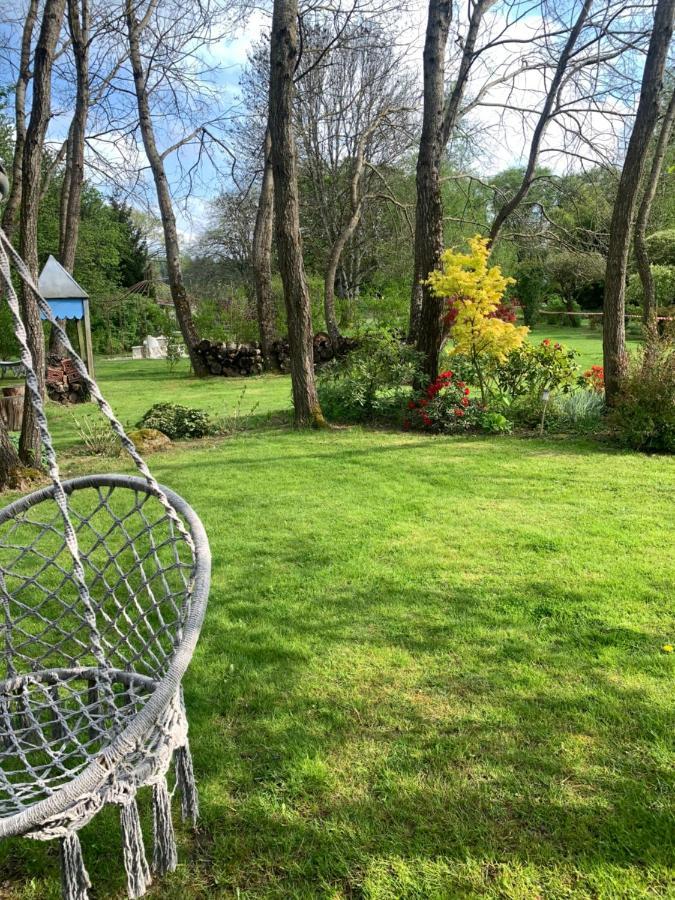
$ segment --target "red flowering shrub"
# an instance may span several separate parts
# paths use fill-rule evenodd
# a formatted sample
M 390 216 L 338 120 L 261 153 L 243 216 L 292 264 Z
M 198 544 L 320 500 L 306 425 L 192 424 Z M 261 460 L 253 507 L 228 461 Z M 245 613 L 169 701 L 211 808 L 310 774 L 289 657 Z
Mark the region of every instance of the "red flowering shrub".
M 453 371 L 446 371 L 441 374 L 412 400 L 408 404 L 409 413 L 403 424 L 405 430 L 412 428 L 437 432 L 465 430 L 478 424 L 482 408 L 470 400 L 470 390 L 464 381 L 457 379 Z
M 498 306 L 493 312 L 489 314 L 488 318 L 498 318 L 507 323 L 514 324 L 517 318 L 517 309 L 519 305 L 514 299 L 509 300 L 502 300 Z
M 604 368 L 600 365 L 592 365 L 590 369 L 586 370 L 583 374 L 584 385 L 588 388 L 598 393 L 603 393 L 605 388 L 604 375 Z

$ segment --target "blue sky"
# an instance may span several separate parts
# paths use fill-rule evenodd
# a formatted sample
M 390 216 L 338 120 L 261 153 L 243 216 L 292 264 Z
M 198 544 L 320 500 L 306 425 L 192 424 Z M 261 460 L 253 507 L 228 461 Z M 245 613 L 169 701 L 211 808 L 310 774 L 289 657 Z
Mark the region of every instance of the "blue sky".
M 189 201 L 181 202 L 189 186 L 184 173 L 199 160 L 197 147 L 189 147 L 166 158 L 167 173 L 178 201 L 176 211 L 184 240 L 191 240 L 206 224 L 209 200 L 231 183 L 227 174 L 231 161 L 226 151 L 219 152 L 217 168 L 202 155 L 197 177 L 191 187 Z M 255 12 L 245 24 L 238 26 L 232 37 L 200 48 L 198 56 L 214 69 L 204 81 L 213 95 L 213 108 L 229 114 L 236 110 L 240 75 L 250 46 L 270 24 L 262 12 Z M 141 181 L 135 188 L 132 203 L 150 208 L 155 205 L 154 191 L 138 136 L 125 136 L 123 127 L 119 131 L 93 141 L 92 145 L 99 155 L 98 161 L 91 155 L 88 177 L 106 192 L 113 190 L 113 182 L 121 180 L 120 167 L 141 170 Z M 528 132 L 519 113 L 504 115 L 501 109 L 484 107 L 473 114 L 472 124 L 487 135 L 479 163 L 482 173 L 488 173 L 521 162 L 528 146 Z M 5 21 L 0 27 L 0 85 L 10 85 L 16 77 L 15 69 L 21 24 L 9 25 L 9 20 L 19 18 L 13 0 L 0 0 L 0 18 Z M 70 120 L 72 100 L 66 81 L 56 77 L 54 83 L 53 117 L 47 137 L 53 147 L 58 147 L 65 137 Z M 425 18 L 424 4 L 419 0 L 418 10 L 401 17 L 399 40 L 406 41 L 409 48 L 411 69 L 419 75 Z M 616 156 L 621 136 L 608 128 L 615 123 L 602 121 L 596 116 L 589 118 L 588 128 L 597 132 L 595 140 L 598 154 L 610 158 Z M 513 48 L 507 46 L 494 54 L 475 75 L 476 79 L 489 79 L 510 65 Z M 163 148 L 172 144 L 186 132 L 174 120 L 155 115 L 158 145 Z M 552 127 L 541 163 L 563 170 L 569 161 L 564 155 L 553 152 L 561 138 Z M 543 93 L 540 73 L 522 76 L 518 89 L 535 98 Z M 541 23 L 540 17 L 533 14 L 517 25 L 515 36 L 522 38 L 534 33 Z M 503 6 L 497 5 L 492 12 L 496 29 L 503 23 Z

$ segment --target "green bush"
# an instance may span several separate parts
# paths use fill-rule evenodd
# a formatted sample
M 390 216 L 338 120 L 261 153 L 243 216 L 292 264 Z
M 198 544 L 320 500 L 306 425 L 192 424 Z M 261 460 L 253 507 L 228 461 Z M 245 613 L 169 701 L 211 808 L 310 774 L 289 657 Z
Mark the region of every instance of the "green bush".
M 509 434 L 512 430 L 512 423 L 506 416 L 498 412 L 486 411 L 481 411 L 478 417 L 478 425 L 481 430 L 487 433 L 496 434 L 504 433 Z
M 318 378 L 318 388 L 319 400 L 324 414 L 329 420 L 351 422 L 400 422 L 405 401 L 410 396 L 412 384 L 420 374 L 420 355 L 402 340 L 398 333 L 383 329 L 366 331 L 360 335 L 358 348 L 342 360 L 332 362 L 323 369 Z
M 520 397 L 532 395 L 540 396 L 545 389 L 551 392 L 569 392 L 578 380 L 577 350 L 569 349 L 558 343 L 552 343 L 548 338 L 538 344 L 524 343 L 521 347 L 509 353 L 504 361 L 496 365 L 492 375 L 500 393 L 510 401 Z
M 570 310 L 575 302 L 581 303 L 585 308 L 596 308 L 601 305 L 604 288 L 606 261 L 602 254 L 596 251 L 562 250 L 548 254 L 546 261 L 546 270 L 548 278 L 556 291 L 563 297 Z M 578 327 L 578 322 L 572 317 L 566 317 L 568 326 Z
M 111 354 L 130 350 L 135 345 L 140 345 L 147 336 L 164 334 L 176 327 L 167 311 L 152 298 L 137 294 L 127 294 L 121 297 L 116 294 L 109 296 L 100 296 L 92 299 L 91 306 L 92 328 L 92 336 L 95 353 Z
M 391 279 L 367 285 L 361 292 L 356 311 L 355 320 L 364 324 L 373 323 L 377 326 L 384 327 L 407 328 L 410 305 L 410 288 L 407 278 L 399 281 Z
M 215 428 L 208 414 L 203 410 L 170 403 L 161 403 L 155 405 L 148 410 L 137 424 L 139 428 L 151 428 L 159 430 L 173 440 L 178 439 L 200 438 L 212 433 Z
M 417 391 L 407 404 L 407 413 L 402 425 L 404 429 L 426 430 L 435 433 L 453 433 L 478 429 L 479 421 L 485 410 L 471 398 L 471 390 L 465 382 L 457 376 L 454 370 L 447 370 L 440 373 L 434 381 L 427 385 L 424 390 Z
M 654 281 L 656 297 L 656 306 L 665 307 L 675 303 L 675 265 L 651 265 L 651 270 Z M 635 273 L 629 277 L 626 295 L 626 300 L 629 305 L 641 309 L 644 295 L 639 274 Z
M 545 305 L 545 310 L 559 314 L 552 316 L 547 316 L 547 321 L 552 324 L 559 325 L 565 327 L 580 327 L 581 321 L 580 316 L 569 315 L 570 312 L 578 312 L 582 310 L 580 306 L 575 300 L 564 300 L 561 296 L 553 294 L 549 297 Z
M 14 334 L 14 325 L 8 305 L 3 299 L 0 303 L 0 359 L 6 361 L 19 359 L 19 346 Z
M 242 288 L 233 288 L 224 295 L 217 298 L 200 298 L 194 318 L 197 331 L 201 336 L 212 341 L 250 341 L 258 339 L 258 329 L 255 308 Z
M 536 324 L 540 317 L 540 312 L 546 292 L 548 282 L 541 265 L 537 263 L 521 263 L 515 273 L 517 283 L 511 294 L 517 297 L 523 311 L 524 323 L 530 327 Z
M 616 435 L 619 441 L 635 449 L 651 452 L 675 453 L 675 348 L 670 341 L 652 338 L 644 348 L 630 359 L 628 371 L 622 381 L 620 398 L 613 411 L 611 421 L 616 430 Z
M 649 257 L 653 265 L 670 266 L 675 266 L 675 228 L 671 228 L 655 232 L 647 237 L 646 241 Z

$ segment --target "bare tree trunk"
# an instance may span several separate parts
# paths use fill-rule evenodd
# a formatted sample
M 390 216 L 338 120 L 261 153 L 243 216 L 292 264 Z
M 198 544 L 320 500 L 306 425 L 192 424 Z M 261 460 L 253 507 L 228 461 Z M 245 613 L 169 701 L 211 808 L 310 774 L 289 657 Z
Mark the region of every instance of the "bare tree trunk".
M 431 271 L 438 268 L 443 250 L 443 206 L 441 190 L 441 166 L 444 153 L 458 120 L 471 66 L 475 58 L 475 46 L 484 14 L 495 0 L 477 0 L 473 7 L 458 72 L 450 95 L 445 99 L 445 56 L 453 6 L 448 0 L 430 0 L 423 58 L 424 94 L 423 120 L 416 174 L 417 196 L 415 238 L 415 254 L 408 340 L 417 343 L 417 349 L 423 354 L 425 375 L 430 379 L 436 378 L 443 333 L 443 300 L 434 296 L 424 282 Z
M 14 157 L 13 158 L 10 193 L 2 217 L 2 227 L 8 236 L 12 237 L 16 229 L 17 215 L 21 205 L 23 153 L 26 137 L 26 120 L 25 115 L 26 93 L 31 77 L 31 51 L 32 39 L 37 19 L 39 0 L 30 0 L 22 35 L 18 80 L 15 86 L 15 127 L 16 133 Z
M 643 290 L 643 320 L 646 327 L 652 323 L 656 315 L 656 291 L 645 240 L 651 209 L 667 152 L 671 133 L 675 119 L 675 89 L 671 95 L 663 120 L 655 149 L 651 167 L 635 224 L 634 247 L 637 267 Z
M 169 283 L 179 325 L 185 342 L 195 375 L 203 377 L 209 374 L 207 368 L 195 350 L 199 338 L 193 319 L 182 270 L 178 235 L 170 190 L 164 164 L 164 159 L 157 146 L 151 114 L 141 50 L 141 35 L 156 5 L 156 0 L 152 0 L 142 21 L 137 18 L 132 0 L 126 0 L 126 18 L 130 55 L 139 115 L 139 123 L 145 151 L 153 174 L 163 228 Z
M 556 101 L 574 48 L 590 12 L 593 0 L 584 0 L 583 6 L 571 31 L 558 61 L 553 77 L 549 86 L 544 104 L 540 112 L 533 134 L 526 168 L 520 185 L 514 194 L 497 212 L 490 231 L 490 244 L 494 243 L 504 223 L 520 205 L 530 190 L 534 179 L 542 140 L 554 112 Z
M 665 67 L 672 35 L 675 12 L 675 0 L 658 0 L 655 13 L 653 28 L 644 68 L 640 98 L 614 205 L 610 229 L 605 286 L 603 324 L 603 353 L 606 399 L 609 406 L 616 402 L 620 391 L 620 381 L 626 366 L 625 333 L 625 283 L 633 222 L 640 183 L 649 146 L 657 121 Z
M 260 341 L 265 366 L 269 368 L 271 357 L 271 346 L 276 336 L 275 314 L 272 291 L 272 276 L 271 265 L 274 221 L 274 187 L 271 156 L 271 140 L 268 128 L 265 136 L 264 157 L 264 168 L 252 243 L 252 261 Z
M 342 338 L 335 310 L 335 285 L 338 267 L 345 246 L 357 228 L 362 214 L 362 202 L 358 202 L 352 210 L 350 217 L 331 248 L 324 281 L 324 308 L 326 327 L 335 353 L 337 353 Z
M 72 120 L 65 144 L 65 155 L 66 159 L 61 190 L 59 214 L 59 255 L 62 259 L 62 249 L 64 245 L 67 226 L 68 199 L 71 185 L 71 169 L 72 153 L 71 149 L 74 120 Z M 48 355 L 62 358 L 68 357 L 67 350 L 54 328 L 50 327 L 48 350 Z M 68 322 L 64 319 L 57 319 L 58 324 L 65 330 Z
M 89 47 L 90 13 L 88 0 L 68 0 L 68 21 L 76 68 L 77 92 L 68 150 L 69 158 L 69 186 L 65 211 L 65 220 L 59 254 L 61 263 L 70 274 L 73 270 L 79 234 L 82 192 L 84 181 L 84 159 L 86 130 L 89 108 Z
M 65 8 L 65 0 L 46 0 L 39 37 L 35 50 L 32 103 L 30 121 L 27 128 L 23 154 L 20 234 L 20 251 L 35 280 L 38 274 L 37 223 L 41 184 L 41 169 L 45 137 L 51 113 L 51 77 L 56 45 L 60 34 Z M 25 287 L 21 293 L 22 314 L 40 390 L 44 395 L 45 383 L 45 354 L 43 329 L 35 296 Z M 24 464 L 40 466 L 41 439 L 28 391 L 26 391 L 23 422 L 19 447 L 19 457 Z
M 269 126 L 271 139 L 277 250 L 287 314 L 291 362 L 291 376 L 296 426 L 325 425 L 318 399 L 313 368 L 313 338 L 310 299 L 305 276 L 300 229 L 297 175 L 297 160 L 293 123 L 294 71 L 298 61 L 297 0 L 274 0 L 270 57 Z
M 21 464 L 13 444 L 11 443 L 8 432 L 3 421 L 0 418 L 0 491 L 7 487 L 12 473 Z
M 360 137 L 357 146 L 350 181 L 350 216 L 343 226 L 331 248 L 324 283 L 324 307 L 326 326 L 335 352 L 337 353 L 341 339 L 341 335 L 335 310 L 335 285 L 337 273 L 345 246 L 355 232 L 361 219 L 364 199 L 361 189 L 366 160 L 365 155 L 366 143 L 386 113 L 377 118 Z
M 445 77 L 445 55 L 453 4 L 448 0 L 430 0 L 423 58 L 424 98 L 422 130 L 416 172 L 417 201 L 416 208 L 414 270 L 409 331 L 409 339 L 417 341 L 418 349 L 425 354 L 425 371 L 430 380 L 437 374 L 442 302 L 433 296 L 427 286 L 421 284 L 432 270 L 438 267 L 443 249 L 443 207 L 441 191 L 440 172 L 444 147 L 442 143 Z
M 60 262 L 69 273 L 73 272 L 78 241 L 81 212 L 81 198 L 84 181 L 84 159 L 86 130 L 89 108 L 89 48 L 90 14 L 88 0 L 67 0 L 67 16 L 76 70 L 76 102 L 67 142 L 67 158 L 61 197 L 59 246 Z M 62 358 L 67 356 L 67 350 L 58 337 L 56 330 L 52 328 L 49 343 L 49 353 Z M 65 327 L 65 320 L 59 320 L 60 326 Z
M 68 199 L 70 191 L 71 183 L 72 141 L 74 125 L 74 117 L 71 123 L 65 143 L 65 163 L 61 191 L 59 210 L 59 256 L 61 257 L 64 244 L 67 226 Z

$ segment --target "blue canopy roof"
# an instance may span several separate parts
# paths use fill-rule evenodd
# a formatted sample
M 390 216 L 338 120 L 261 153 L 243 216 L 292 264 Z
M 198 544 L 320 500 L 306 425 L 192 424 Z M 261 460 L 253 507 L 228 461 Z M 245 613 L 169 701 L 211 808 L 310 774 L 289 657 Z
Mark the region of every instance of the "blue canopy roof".
M 50 255 L 39 277 L 38 286 L 41 294 L 48 302 L 55 317 L 62 319 L 73 319 L 80 320 L 84 318 L 84 305 L 89 296 L 74 279 L 52 255 Z
M 55 317 L 62 319 L 73 319 L 80 320 L 84 318 L 84 299 L 50 299 L 46 302 L 48 302 Z M 47 318 L 41 314 L 41 319 Z

